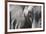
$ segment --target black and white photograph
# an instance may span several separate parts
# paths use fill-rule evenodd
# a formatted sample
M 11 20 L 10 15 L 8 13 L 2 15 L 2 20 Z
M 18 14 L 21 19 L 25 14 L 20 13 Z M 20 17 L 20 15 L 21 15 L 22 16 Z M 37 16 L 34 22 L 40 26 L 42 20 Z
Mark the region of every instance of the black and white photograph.
M 43 30 L 43 4 L 39 4 L 27 3 L 22 3 L 12 2 L 8 2 L 7 7 L 7 17 L 8 15 L 7 20 L 8 20 L 7 24 L 7 28 L 8 32 L 12 32 L 25 31 L 32 31 L 39 30 Z

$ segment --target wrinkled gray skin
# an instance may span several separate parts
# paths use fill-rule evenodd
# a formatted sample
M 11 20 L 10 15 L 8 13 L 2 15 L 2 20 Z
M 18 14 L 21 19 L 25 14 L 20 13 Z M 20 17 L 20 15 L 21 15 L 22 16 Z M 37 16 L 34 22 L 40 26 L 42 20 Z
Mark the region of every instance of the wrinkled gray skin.
M 40 23 L 41 25 L 41 7 L 39 6 L 34 6 L 32 12 L 32 28 L 40 28 L 41 27 Z
M 10 10 L 11 11 L 10 14 L 11 14 L 11 17 L 10 17 L 11 19 L 10 19 L 11 21 L 10 21 L 10 27 L 11 29 L 20 29 L 20 28 L 39 28 L 40 26 L 41 19 L 40 19 L 41 17 L 39 18 L 40 15 L 39 14 L 40 14 L 40 10 L 42 9 L 39 6 L 34 7 L 34 6 L 25 6 L 25 7 L 22 6 L 19 6 L 19 5 L 12 5 L 10 6 Z M 37 18 L 39 18 L 38 20 Z M 32 15 L 30 16 L 30 15 Z M 24 8 L 24 9 L 23 9 Z M 38 16 L 38 17 L 37 17 Z

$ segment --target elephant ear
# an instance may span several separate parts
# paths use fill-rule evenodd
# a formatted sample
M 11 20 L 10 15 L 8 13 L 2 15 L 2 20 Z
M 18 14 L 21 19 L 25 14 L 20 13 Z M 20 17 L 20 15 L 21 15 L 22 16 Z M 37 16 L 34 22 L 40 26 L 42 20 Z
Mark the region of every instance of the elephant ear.
M 39 14 L 39 18 L 41 18 L 41 11 Z

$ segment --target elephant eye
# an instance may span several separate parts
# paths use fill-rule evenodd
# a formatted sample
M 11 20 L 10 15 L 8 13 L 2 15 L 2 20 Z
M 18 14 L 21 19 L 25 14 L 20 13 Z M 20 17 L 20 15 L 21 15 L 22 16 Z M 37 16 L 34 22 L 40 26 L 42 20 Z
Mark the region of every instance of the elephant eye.
M 28 13 L 29 18 L 30 17 L 32 17 L 32 14 L 30 10 Z

